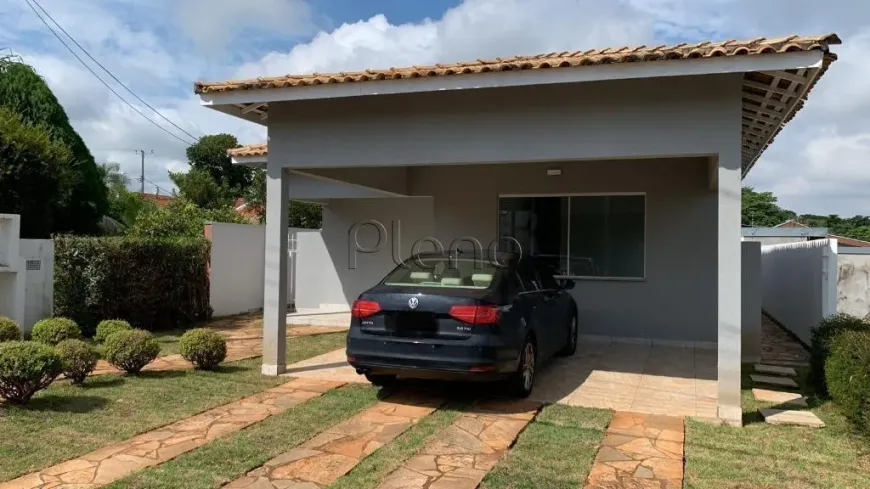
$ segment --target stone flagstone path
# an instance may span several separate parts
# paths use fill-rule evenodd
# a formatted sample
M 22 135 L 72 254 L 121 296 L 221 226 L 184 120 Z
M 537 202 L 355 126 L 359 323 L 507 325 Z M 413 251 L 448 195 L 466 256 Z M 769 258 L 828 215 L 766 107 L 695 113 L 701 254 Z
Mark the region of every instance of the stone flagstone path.
M 808 407 L 807 399 L 799 393 L 776 391 L 757 388 L 753 388 L 752 391 L 755 399 L 759 401 L 803 407 Z
M 810 411 L 789 410 L 769 409 L 759 409 L 760 412 L 764 418 L 766 423 L 774 425 L 791 425 L 818 428 L 824 427 L 825 423 Z
M 295 488 L 318 489 L 329 485 L 355 467 L 361 460 L 392 440 L 439 407 L 445 400 L 417 392 L 408 392 L 393 395 L 347 420 L 323 432 L 296 448 L 290 450 L 267 462 L 261 467 L 226 485 L 224 489 L 274 489 Z
M 218 407 L 186 419 L 137 436 L 129 440 L 98 449 L 88 454 L 0 484 L 0 489 L 43 489 L 65 487 L 79 489 L 92 489 L 114 482 L 132 473 L 167 461 L 216 439 L 236 432 L 250 425 L 284 411 L 342 385 L 342 383 L 311 379 L 294 379 L 289 382 L 235 402 Z
M 469 412 L 462 415 L 449 427 L 440 433 L 402 466 L 390 474 L 378 487 L 384 489 L 474 489 L 512 444 L 520 432 L 536 415 L 540 405 L 532 402 L 512 400 L 493 400 L 479 403 Z
M 588 477 L 585 489 L 677 489 L 682 487 L 684 442 L 684 427 L 682 418 L 666 416 L 618 412 L 614 415 Z

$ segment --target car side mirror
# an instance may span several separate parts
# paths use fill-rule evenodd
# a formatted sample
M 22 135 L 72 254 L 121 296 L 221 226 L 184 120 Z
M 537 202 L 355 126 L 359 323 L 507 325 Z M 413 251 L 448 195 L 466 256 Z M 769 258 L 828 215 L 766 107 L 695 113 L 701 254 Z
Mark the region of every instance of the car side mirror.
M 564 290 L 571 290 L 574 288 L 575 284 L 574 280 L 568 279 L 561 279 L 561 288 Z

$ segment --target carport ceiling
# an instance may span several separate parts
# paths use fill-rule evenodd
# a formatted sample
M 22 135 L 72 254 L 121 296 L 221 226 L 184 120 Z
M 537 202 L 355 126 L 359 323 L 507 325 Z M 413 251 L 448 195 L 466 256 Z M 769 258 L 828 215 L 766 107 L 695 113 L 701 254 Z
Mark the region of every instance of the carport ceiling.
M 399 92 L 374 88 L 381 85 L 367 82 L 445 77 L 457 78 L 465 75 L 573 68 L 631 63 L 645 63 L 720 58 L 765 58 L 792 53 L 821 52 L 821 62 L 798 68 L 787 68 L 758 71 L 744 71 L 742 107 L 742 162 L 744 176 L 783 127 L 803 105 L 811 88 L 836 58 L 828 46 L 840 44 L 840 39 L 834 34 L 819 36 L 790 36 L 776 39 L 760 38 L 742 41 L 707 42 L 650 47 L 624 47 L 501 58 L 460 63 L 321 74 L 295 75 L 215 82 L 195 82 L 195 92 L 201 96 L 204 104 L 234 115 L 262 123 L 268 118 L 270 97 L 253 96 L 255 92 L 292 89 L 301 91 L 323 85 L 342 85 L 351 84 L 373 86 L 368 91 L 361 86 L 358 91 L 344 92 L 344 96 Z M 265 144 L 245 149 L 252 155 L 266 156 Z M 229 92 L 245 92 L 252 97 L 223 98 Z M 315 98 L 308 92 L 296 98 Z M 662 71 L 658 76 L 667 76 L 670 72 Z

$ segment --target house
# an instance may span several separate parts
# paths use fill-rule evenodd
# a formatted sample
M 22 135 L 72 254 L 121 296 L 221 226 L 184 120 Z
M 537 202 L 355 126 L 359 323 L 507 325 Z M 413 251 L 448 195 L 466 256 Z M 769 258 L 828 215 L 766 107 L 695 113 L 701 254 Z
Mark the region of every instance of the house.
M 741 231 L 745 241 L 759 241 L 763 245 L 768 245 L 822 239 L 836 239 L 840 248 L 870 248 L 870 242 L 862 240 L 829 233 L 827 228 L 815 227 L 810 227 L 795 220 L 791 219 L 773 227 L 752 227 L 744 226 Z
M 720 418 L 740 424 L 741 329 L 741 181 L 782 128 L 803 105 L 809 91 L 836 58 L 829 47 L 840 42 L 834 35 L 627 48 L 623 47 L 481 60 L 463 63 L 196 83 L 195 90 L 206 107 L 268 127 L 269 144 L 232 152 L 234 163 L 265 166 L 267 175 L 263 373 L 275 375 L 285 370 L 287 199 L 323 203 L 323 238 L 331 263 L 322 272 L 336 277 L 336 292 L 346 304 L 395 266 L 395 259 L 435 247 L 520 245 L 524 252 L 550 256 L 563 275 L 574 278 L 583 334 L 665 345 L 714 348 L 718 353 L 718 410 Z

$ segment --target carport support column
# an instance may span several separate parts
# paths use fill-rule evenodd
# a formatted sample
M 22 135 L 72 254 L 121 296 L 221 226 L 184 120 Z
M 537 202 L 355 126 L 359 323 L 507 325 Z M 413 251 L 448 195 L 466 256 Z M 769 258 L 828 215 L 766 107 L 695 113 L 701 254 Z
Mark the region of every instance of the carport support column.
M 741 248 L 741 171 L 740 144 L 738 140 L 734 148 L 719 154 L 716 166 L 716 186 L 718 206 L 718 385 L 718 410 L 719 418 L 732 425 L 742 425 L 741 392 L 741 327 L 742 309 L 741 287 L 742 281 Z
M 267 165 L 266 174 L 266 198 L 265 255 L 264 286 L 262 374 L 274 376 L 283 373 L 286 369 L 287 275 L 288 259 L 288 223 L 289 175 L 276 163 Z

